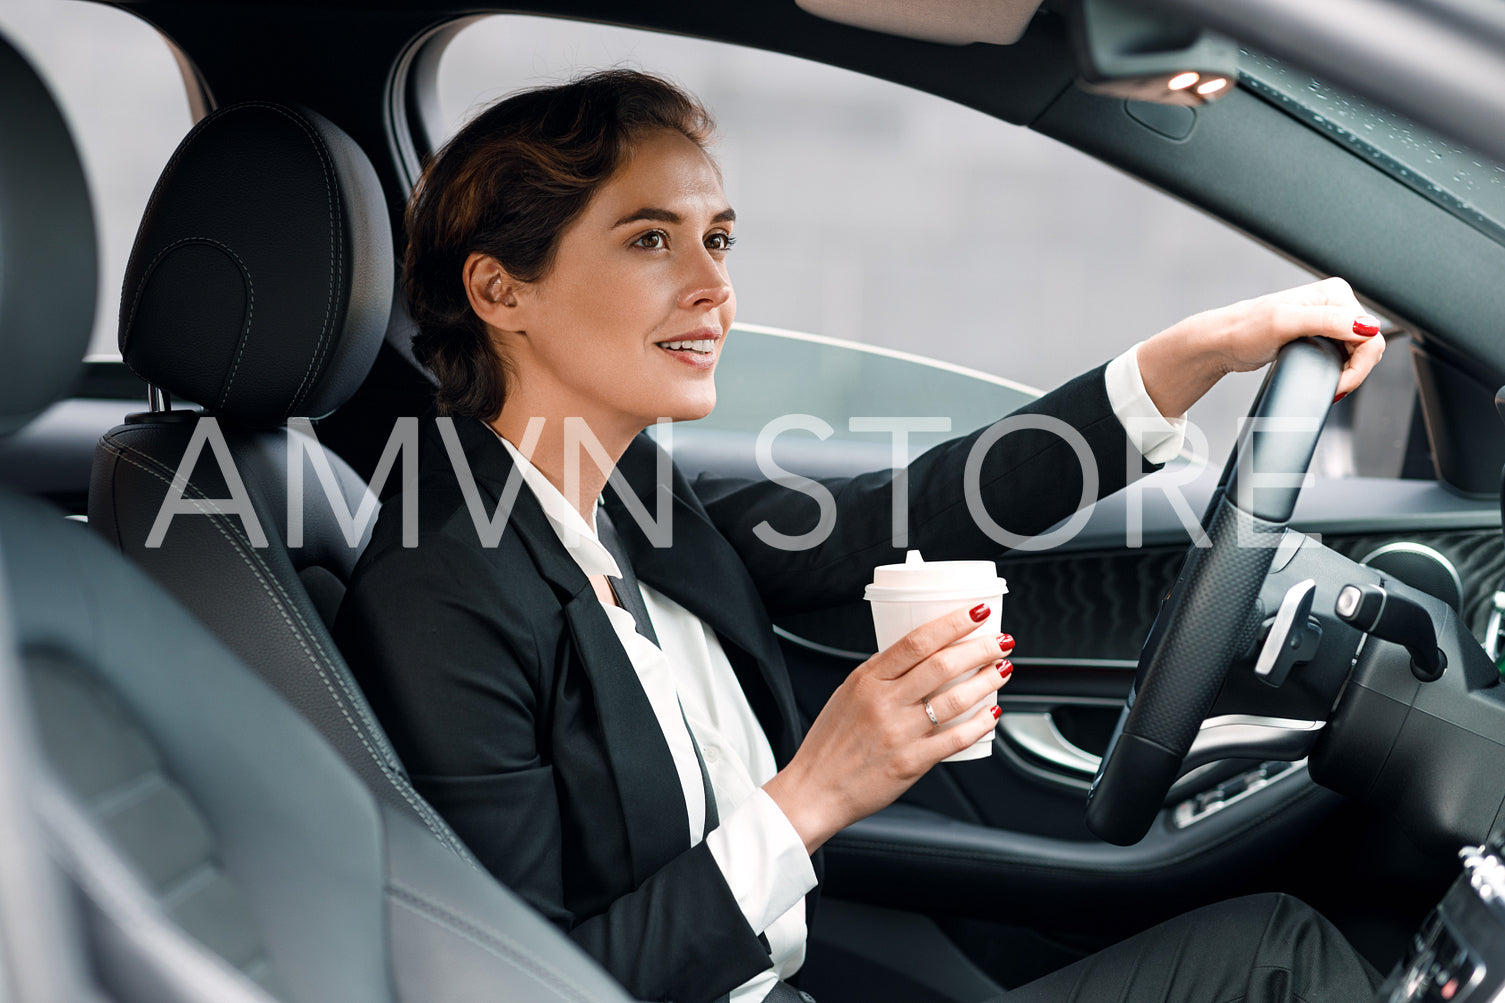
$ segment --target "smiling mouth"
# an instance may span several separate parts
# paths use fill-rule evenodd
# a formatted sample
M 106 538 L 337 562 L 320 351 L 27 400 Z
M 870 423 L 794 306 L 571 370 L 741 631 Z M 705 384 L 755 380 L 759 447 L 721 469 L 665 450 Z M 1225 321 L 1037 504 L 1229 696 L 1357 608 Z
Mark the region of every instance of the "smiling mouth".
M 659 347 L 672 352 L 684 352 L 703 355 L 712 353 L 715 345 L 715 339 L 696 339 L 690 340 L 669 341 L 657 343 Z

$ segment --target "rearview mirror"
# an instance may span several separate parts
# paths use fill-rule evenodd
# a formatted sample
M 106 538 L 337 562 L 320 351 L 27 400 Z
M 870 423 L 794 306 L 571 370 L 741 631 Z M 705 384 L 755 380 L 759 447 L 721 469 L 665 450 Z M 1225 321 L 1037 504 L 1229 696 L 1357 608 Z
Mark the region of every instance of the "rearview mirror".
M 1070 33 L 1083 87 L 1091 91 L 1133 100 L 1180 105 L 1197 106 L 1219 98 L 1233 89 L 1238 77 L 1238 49 L 1235 43 L 1184 20 L 1143 10 L 1120 0 L 1074 0 L 1069 6 Z

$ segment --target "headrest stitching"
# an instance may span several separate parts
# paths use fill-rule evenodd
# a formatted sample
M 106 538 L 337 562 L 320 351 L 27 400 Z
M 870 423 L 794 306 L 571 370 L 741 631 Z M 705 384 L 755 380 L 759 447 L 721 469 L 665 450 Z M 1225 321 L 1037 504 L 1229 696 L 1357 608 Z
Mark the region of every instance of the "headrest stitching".
M 222 110 L 212 112 L 199 120 L 189 131 L 173 153 L 162 172 L 142 216 L 142 223 L 151 216 L 165 185 L 166 180 L 173 172 L 178 162 L 211 121 L 215 120 L 222 114 Z
M 249 340 L 253 326 L 254 318 L 254 282 L 247 267 L 234 250 L 225 245 L 219 245 L 235 259 L 240 266 L 248 288 L 248 302 L 246 323 L 235 354 L 231 369 L 221 393 L 218 405 L 220 411 L 224 409 L 228 394 L 243 354 L 244 349 Z
M 292 109 L 270 102 L 253 101 L 239 103 L 214 111 L 195 124 L 170 158 L 143 214 L 143 221 L 151 216 L 178 163 L 210 123 L 237 109 L 254 108 L 273 112 L 289 119 L 303 131 L 318 155 L 326 186 L 331 241 L 325 312 L 314 349 L 283 417 L 296 412 L 317 384 L 318 377 L 336 341 L 337 297 L 343 282 L 343 200 L 332 150 L 322 135 L 309 120 Z M 220 395 L 219 407 L 224 408 L 251 332 L 249 321 L 237 349 L 235 364 Z M 138 283 L 128 320 L 121 339 L 122 356 L 126 354 L 145 281 L 144 277 Z M 147 383 L 153 382 L 127 361 L 128 368 Z M 163 252 L 158 252 L 146 274 L 156 265 Z M 208 241 L 233 254 L 226 245 Z M 183 242 L 203 238 L 184 238 Z
M 211 122 L 221 116 L 226 108 L 212 112 L 200 119 L 185 136 L 173 153 L 163 170 L 142 215 L 142 222 L 138 227 L 138 238 L 146 220 L 150 218 L 166 185 L 167 178 L 172 174 L 179 161 Z M 124 362 L 133 374 L 149 385 L 155 385 L 152 380 L 138 370 L 125 357 L 141 289 L 139 284 L 124 334 L 118 343 Z M 127 292 L 122 285 L 122 301 Z M 151 262 L 154 267 L 161 253 Z
M 150 218 L 165 187 L 167 178 L 172 174 L 178 162 L 201 133 L 209 122 L 218 116 L 218 112 L 211 112 L 194 125 L 174 151 L 158 179 L 141 218 L 142 222 L 138 226 L 138 241 L 146 220 Z M 124 358 L 136 310 L 134 303 L 122 337 L 118 339 L 118 345 Z M 129 363 L 125 363 L 137 377 L 150 384 L 152 382 Z M 123 283 L 121 297 L 123 301 L 127 291 Z M 141 290 L 139 283 L 135 297 L 138 302 Z M 155 265 L 157 258 L 151 263 Z
M 128 343 L 141 297 L 150 277 L 163 257 L 173 250 L 189 243 L 207 243 L 220 249 L 232 257 L 239 266 L 249 291 L 247 317 L 230 375 L 232 381 L 249 335 L 254 318 L 254 283 L 247 265 L 231 247 L 213 238 L 202 236 L 182 237 L 161 249 L 143 271 L 132 304 L 125 328 L 126 336 L 121 346 L 124 351 Z M 223 408 L 229 387 L 228 379 L 219 399 L 219 408 Z M 138 372 L 138 376 L 147 382 L 152 383 Z
M 332 339 L 332 323 L 336 293 L 343 280 L 343 238 L 338 187 L 334 182 L 333 160 L 321 136 L 303 119 L 282 106 L 261 102 L 247 102 L 241 107 L 258 107 L 278 113 L 294 122 L 306 135 L 318 154 L 325 180 L 330 220 L 330 278 L 326 302 L 326 309 L 317 344 L 288 408 L 290 415 L 302 404 L 308 389 L 311 389 L 310 377 L 324 357 L 326 346 Z

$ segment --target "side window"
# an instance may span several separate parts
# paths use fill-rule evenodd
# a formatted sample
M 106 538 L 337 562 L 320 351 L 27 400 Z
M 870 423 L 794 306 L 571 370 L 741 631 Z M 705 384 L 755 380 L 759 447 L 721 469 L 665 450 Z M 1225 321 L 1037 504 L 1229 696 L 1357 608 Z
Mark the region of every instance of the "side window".
M 0 29 L 39 69 L 63 109 L 82 157 L 93 203 L 100 250 L 98 305 L 89 351 L 91 359 L 118 359 L 117 330 L 120 292 L 125 269 L 140 219 L 156 180 L 175 147 L 193 124 L 183 79 L 171 47 L 154 28 L 123 10 L 94 4 L 24 2 L 0 4 Z
M 912 455 L 956 435 L 990 423 L 1040 395 L 1036 389 L 981 372 L 900 352 L 741 322 L 735 323 L 717 368 L 717 405 L 712 415 L 691 424 L 694 431 L 754 433 L 790 422 L 805 433 L 865 444 L 863 470 L 886 466 L 891 462 L 888 428 L 901 423 Z M 879 418 L 884 428 L 863 427 L 863 418 Z
M 667 75 L 697 94 L 711 109 L 719 124 L 718 156 L 738 219 L 738 243 L 731 260 L 741 323 L 799 331 L 920 356 L 1002 377 L 1005 383 L 1049 389 L 1191 313 L 1311 280 L 1309 274 L 1230 228 L 1054 140 L 928 94 L 842 69 L 749 48 L 580 22 L 505 15 L 480 19 L 454 36 L 438 65 L 435 135 L 447 136 L 487 103 L 515 90 L 561 80 L 592 69 L 626 64 Z M 828 344 L 818 370 L 801 369 L 770 340 L 742 352 L 763 362 L 744 373 L 730 341 L 717 412 L 704 425 L 742 424 L 772 407 L 817 414 L 843 412 L 854 385 L 815 375 L 844 369 Z M 910 401 L 926 387 L 934 394 L 930 410 L 865 410 L 857 414 L 954 415 L 959 423 L 1018 397 L 1000 396 L 1000 382 L 954 380 L 916 369 Z M 1207 435 L 1212 462 L 1221 463 L 1260 380 L 1257 374 L 1226 379 L 1190 416 Z M 1327 473 L 1352 474 L 1351 462 L 1328 463 Z

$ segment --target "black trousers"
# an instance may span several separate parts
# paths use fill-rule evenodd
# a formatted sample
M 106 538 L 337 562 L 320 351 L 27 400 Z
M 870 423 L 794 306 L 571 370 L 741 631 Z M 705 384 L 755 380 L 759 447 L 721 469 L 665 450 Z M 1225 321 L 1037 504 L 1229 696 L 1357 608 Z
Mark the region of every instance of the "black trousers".
M 1198 909 L 1152 928 L 1027 985 L 1004 994 L 1003 1003 L 1371 1003 L 1382 977 L 1329 922 L 1299 900 L 1280 894 L 1265 894 L 1226 901 Z

